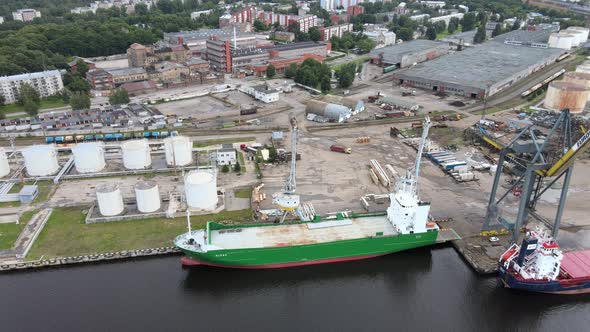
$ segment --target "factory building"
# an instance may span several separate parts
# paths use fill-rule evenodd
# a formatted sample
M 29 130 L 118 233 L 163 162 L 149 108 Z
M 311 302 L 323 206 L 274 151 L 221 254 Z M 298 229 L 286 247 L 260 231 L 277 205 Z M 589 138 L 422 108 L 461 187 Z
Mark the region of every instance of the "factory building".
M 221 148 L 217 150 L 216 155 L 217 164 L 220 165 L 233 165 L 235 164 L 237 160 L 236 155 L 236 151 L 232 144 L 222 144 Z
M 415 40 L 394 45 L 373 50 L 369 54 L 372 63 L 386 67 L 395 65 L 399 68 L 405 68 L 413 65 L 419 63 L 437 58 L 443 55 L 448 54 L 449 50 L 449 44 L 447 43 L 425 40 Z
M 471 48 L 405 69 L 394 73 L 394 84 L 400 84 L 424 89 L 437 92 L 460 95 L 465 97 L 482 99 L 493 95 L 546 66 L 555 62 L 564 51 L 558 49 L 511 45 L 503 42 L 490 41 L 480 46 Z

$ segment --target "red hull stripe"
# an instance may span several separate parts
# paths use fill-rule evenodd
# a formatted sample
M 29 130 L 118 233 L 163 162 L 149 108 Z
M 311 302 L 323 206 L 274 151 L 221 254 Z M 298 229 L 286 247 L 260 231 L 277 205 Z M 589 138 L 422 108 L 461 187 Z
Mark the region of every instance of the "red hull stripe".
M 299 266 L 334 263 L 366 259 L 387 255 L 388 254 L 377 254 L 375 255 L 358 256 L 352 257 L 338 258 L 318 260 L 284 263 L 271 264 L 259 265 L 228 265 L 218 264 L 197 260 L 186 256 L 181 258 L 181 264 L 184 266 L 193 266 L 202 265 L 226 268 L 251 269 L 268 269 L 283 268 Z

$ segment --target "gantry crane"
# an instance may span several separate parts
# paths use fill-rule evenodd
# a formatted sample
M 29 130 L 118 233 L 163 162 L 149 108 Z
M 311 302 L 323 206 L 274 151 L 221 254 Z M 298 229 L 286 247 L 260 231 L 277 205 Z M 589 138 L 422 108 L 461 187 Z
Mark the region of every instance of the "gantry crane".
M 538 138 L 532 125 L 526 127 L 509 143 L 501 148 L 498 164 L 487 209 L 483 230 L 488 230 L 494 227 L 495 222 L 513 231 L 513 242 L 517 241 L 520 230 L 530 215 L 550 224 L 552 235 L 556 239 L 559 230 L 573 168 L 576 157 L 590 146 L 590 132 L 584 133 L 574 145 L 572 137 L 571 116 L 568 109 L 563 109 L 559 115 L 557 120 L 548 135 L 543 138 Z M 535 207 L 541 196 L 562 177 L 563 181 L 555 218 L 552 222 L 547 222 L 535 213 Z M 500 215 L 499 205 L 513 189 L 522 186 L 519 205 L 518 214 L 513 222 Z M 497 192 L 500 185 L 500 179 L 506 161 L 519 162 L 520 177 L 497 200 Z M 549 148 L 550 140 L 558 145 L 552 149 Z M 550 181 L 544 181 L 549 177 Z

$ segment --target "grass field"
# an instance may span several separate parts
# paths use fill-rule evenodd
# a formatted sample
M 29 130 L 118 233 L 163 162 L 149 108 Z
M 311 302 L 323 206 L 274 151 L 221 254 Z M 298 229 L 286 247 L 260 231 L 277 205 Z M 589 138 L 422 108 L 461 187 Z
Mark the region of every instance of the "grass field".
M 66 106 L 66 105 L 61 98 L 50 98 L 41 100 L 39 110 L 61 107 Z M 7 114 L 18 112 L 24 112 L 24 107 L 16 103 L 12 104 L 5 105 L 0 107 L 0 111 L 2 111 Z
M 236 198 L 251 198 L 252 193 L 252 189 L 250 188 L 244 188 L 236 190 L 235 190 L 234 194 Z
M 206 140 L 198 141 L 194 141 L 193 143 L 193 147 L 197 148 L 201 147 L 205 147 L 213 145 L 224 144 L 239 142 L 257 141 L 255 137 L 234 137 L 232 138 L 225 138 Z
M 19 221 L 19 224 L 12 223 L 8 224 L 0 224 L 0 250 L 4 250 L 12 248 L 13 245 L 25 226 L 30 220 L 34 214 L 38 212 L 37 210 L 33 211 L 24 212 Z
M 174 238 L 187 230 L 186 217 L 181 217 L 173 219 L 161 218 L 155 218 L 94 224 L 84 224 L 84 216 L 80 208 L 55 208 L 47 224 L 28 254 L 27 259 L 38 259 L 42 256 L 46 258 L 55 257 L 74 256 L 86 254 L 112 252 L 116 251 L 171 246 Z M 194 229 L 204 227 L 207 221 L 247 221 L 251 216 L 251 210 L 240 210 L 238 211 L 224 211 L 218 214 L 191 217 L 191 224 Z
M 238 156 L 238 162 L 240 163 L 241 169 L 241 173 L 245 173 L 246 171 L 245 161 L 244 157 L 243 152 L 239 151 L 237 152 Z

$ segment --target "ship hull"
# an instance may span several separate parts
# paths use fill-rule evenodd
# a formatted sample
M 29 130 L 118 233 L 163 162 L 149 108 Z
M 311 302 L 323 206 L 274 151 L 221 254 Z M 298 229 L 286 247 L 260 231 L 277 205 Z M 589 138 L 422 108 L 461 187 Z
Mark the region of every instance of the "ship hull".
M 590 277 L 578 278 L 550 281 L 528 280 L 520 279 L 516 277 L 511 273 L 502 267 L 499 267 L 499 277 L 505 287 L 515 289 L 532 292 L 555 294 L 581 294 L 590 293 Z
M 432 245 L 436 243 L 438 231 L 431 231 L 424 233 L 389 236 L 381 236 L 313 244 L 259 248 L 227 249 L 204 252 L 198 252 L 183 250 L 186 257 L 182 260 L 183 265 L 204 265 L 227 268 L 258 269 L 269 269 L 341 262 L 365 259 L 386 255 L 405 250 Z

